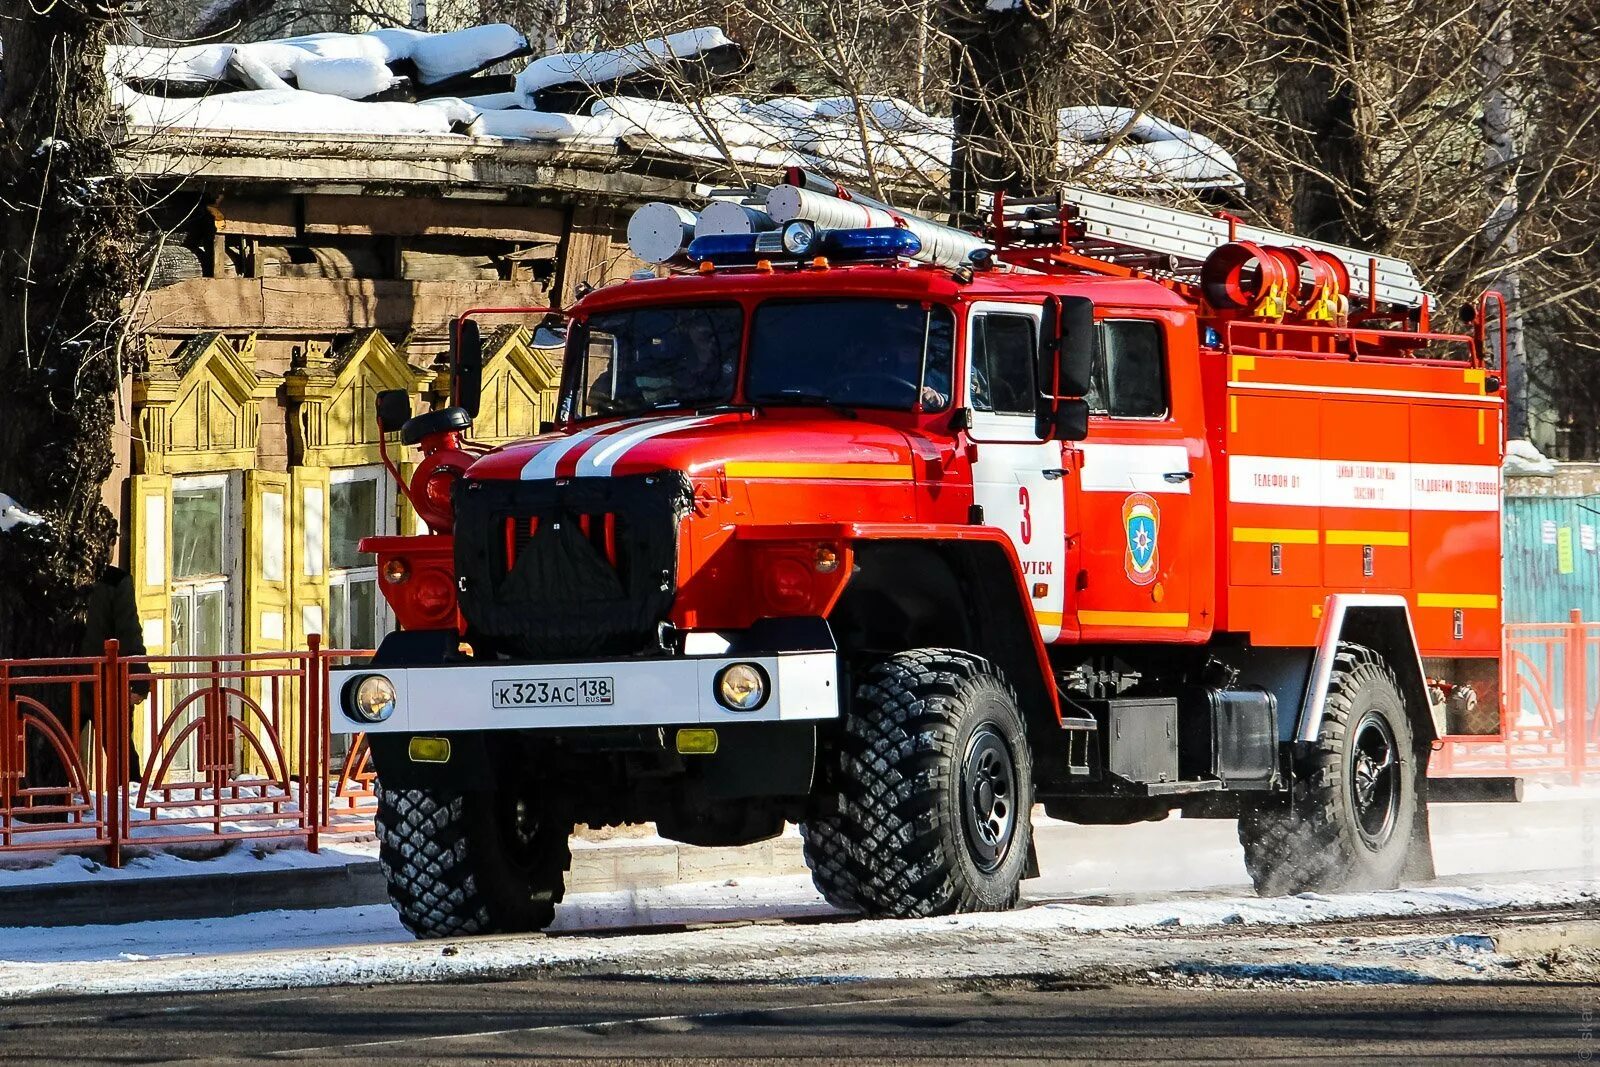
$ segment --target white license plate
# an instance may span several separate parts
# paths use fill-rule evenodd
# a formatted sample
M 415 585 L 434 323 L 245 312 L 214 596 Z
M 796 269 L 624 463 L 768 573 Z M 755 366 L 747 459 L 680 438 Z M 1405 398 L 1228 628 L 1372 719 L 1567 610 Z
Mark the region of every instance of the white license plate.
M 615 697 L 614 678 L 607 676 L 527 680 L 498 680 L 492 683 L 492 704 L 496 709 L 511 708 L 574 707 L 612 705 Z

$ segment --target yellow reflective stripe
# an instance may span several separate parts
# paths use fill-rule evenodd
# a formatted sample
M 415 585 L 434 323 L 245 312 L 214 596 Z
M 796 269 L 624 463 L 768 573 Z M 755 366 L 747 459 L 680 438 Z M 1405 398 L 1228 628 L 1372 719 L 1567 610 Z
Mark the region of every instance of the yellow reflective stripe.
M 1288 528 L 1258 528 L 1238 527 L 1233 529 L 1233 541 L 1240 543 L 1263 543 L 1316 544 L 1319 538 L 1319 532 L 1314 529 Z
M 1255 370 L 1256 358 L 1252 355 L 1240 355 L 1236 354 L 1231 357 L 1231 378 L 1237 380 L 1241 373 Z
M 1062 624 L 1064 617 L 1064 613 L 1059 611 L 1036 611 L 1036 620 L 1042 625 L 1054 625 L 1058 626 Z
M 1237 395 L 1229 395 L 1229 404 L 1230 432 L 1234 433 L 1238 433 L 1238 399 Z
M 1325 534 L 1325 540 L 1328 545 L 1378 545 L 1403 547 L 1409 545 L 1409 533 L 1405 531 L 1359 530 L 1328 530 Z
M 766 461 L 734 461 L 726 464 L 726 475 L 731 478 L 781 478 L 839 480 L 895 479 L 910 480 L 914 474 L 911 464 L 889 463 L 821 463 Z
M 1483 390 L 1486 380 L 1486 372 L 1482 369 L 1468 369 L 1463 372 L 1465 384 L 1480 386 L 1480 394 Z
M 1086 625 L 1132 627 L 1187 628 L 1190 623 L 1188 613 L 1170 613 L 1131 611 L 1105 611 L 1079 610 L 1078 615 L 1079 624 Z
M 1457 608 L 1496 608 L 1500 605 L 1497 595 L 1478 593 L 1419 593 L 1417 599 L 1418 607 Z

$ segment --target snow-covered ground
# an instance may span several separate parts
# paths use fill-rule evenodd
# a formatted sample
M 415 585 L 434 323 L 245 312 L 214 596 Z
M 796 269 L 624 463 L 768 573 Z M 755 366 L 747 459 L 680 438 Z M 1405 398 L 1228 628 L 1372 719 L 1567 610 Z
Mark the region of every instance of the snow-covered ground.
M 1231 933 L 1336 920 L 1459 912 L 1511 906 L 1573 907 L 1592 903 L 1599 894 L 1600 800 L 1591 793 L 1555 789 L 1524 805 L 1449 805 L 1433 812 L 1441 884 L 1392 892 L 1262 899 L 1249 894 L 1231 823 L 1176 820 L 1130 827 L 1079 827 L 1041 819 L 1038 828 L 1044 877 L 1025 884 L 1029 907 L 1015 913 L 905 922 L 832 922 L 644 933 L 623 928 L 830 915 L 804 877 L 763 878 L 617 893 L 572 895 L 560 909 L 554 931 L 578 936 L 471 939 L 446 943 L 413 943 L 387 906 L 272 912 L 228 918 L 56 929 L 0 929 L 0 998 L 63 991 L 95 992 L 409 981 L 577 967 L 696 977 L 803 978 L 1021 973 L 1048 957 L 1061 967 L 1093 959 L 1122 966 L 1139 946 L 1223 930 Z M 1153 965 L 1237 977 L 1258 966 L 1353 967 L 1409 967 L 1422 978 L 1469 976 L 1486 963 L 1484 949 L 1445 939 L 1413 939 L 1383 949 L 1385 963 L 1350 962 L 1351 950 L 1329 943 L 1295 953 L 1255 937 L 1257 956 L 1208 955 L 1204 966 L 1170 945 L 1152 957 Z M 248 862 L 298 862 L 287 853 Z
M 183 853 L 129 849 L 122 868 L 111 868 L 87 856 L 44 853 L 17 853 L 0 855 L 0 889 L 28 885 L 47 891 L 50 886 L 72 883 L 117 881 L 130 879 L 177 878 L 194 875 L 237 874 L 344 866 L 376 859 L 377 846 L 373 841 L 349 840 L 323 844 L 319 853 L 310 853 L 297 843 L 271 842 L 240 842 L 221 847 L 191 846 Z
M 574 969 L 675 977 L 753 980 L 942 977 L 1042 972 L 1045 956 L 1073 949 L 1077 963 L 1102 957 L 1085 935 L 1202 933 L 1219 928 L 1287 927 L 1376 916 L 1432 915 L 1510 906 L 1571 906 L 1594 900 L 1594 887 L 1588 881 L 1557 881 L 1272 899 L 1230 896 L 1121 905 L 1043 904 L 1009 913 L 920 920 L 729 926 L 679 932 L 565 937 L 523 936 L 420 943 L 409 940 L 386 907 L 267 913 L 223 919 L 60 929 L 0 930 L 0 999 L 60 993 L 112 993 L 429 981 Z M 823 910 L 801 878 L 778 878 L 576 898 L 556 928 L 596 928 L 639 920 L 734 918 Z

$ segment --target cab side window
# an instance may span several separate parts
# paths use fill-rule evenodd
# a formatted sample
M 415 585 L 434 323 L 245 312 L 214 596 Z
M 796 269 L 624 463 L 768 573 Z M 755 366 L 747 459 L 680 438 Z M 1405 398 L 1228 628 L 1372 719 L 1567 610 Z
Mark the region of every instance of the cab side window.
M 1117 418 L 1162 418 L 1168 413 L 1164 347 L 1160 323 L 1148 320 L 1105 320 L 1098 324 L 1098 343 L 1092 373 L 1092 388 L 1086 399 L 1092 413 Z
M 1036 408 L 1035 363 L 1036 325 L 1032 316 L 1004 313 L 984 313 L 973 320 L 971 403 L 974 410 L 1002 414 L 1034 415 Z

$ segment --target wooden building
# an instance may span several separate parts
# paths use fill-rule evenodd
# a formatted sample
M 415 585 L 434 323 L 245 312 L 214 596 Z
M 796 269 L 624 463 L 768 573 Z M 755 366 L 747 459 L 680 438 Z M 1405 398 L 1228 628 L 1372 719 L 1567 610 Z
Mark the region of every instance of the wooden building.
M 449 385 L 442 363 L 449 319 L 467 308 L 565 305 L 579 284 L 604 285 L 637 270 L 622 240 L 627 216 L 641 201 L 692 196 L 689 175 L 658 175 L 620 150 L 453 138 L 166 134 L 147 137 L 127 156 L 127 165 L 149 188 L 156 268 L 134 303 L 138 334 L 118 476 L 107 491 L 122 520 L 124 561 L 134 576 L 150 653 L 203 655 L 302 648 L 314 632 L 336 647 L 370 647 L 388 626 L 372 560 L 354 547 L 361 535 L 413 531 L 417 522 L 381 468 L 371 404 L 378 390 L 406 389 L 417 407 L 439 404 Z M 473 436 L 486 444 L 526 437 L 552 418 L 561 350 L 540 345 L 530 318 L 507 317 L 488 336 L 484 410 Z

